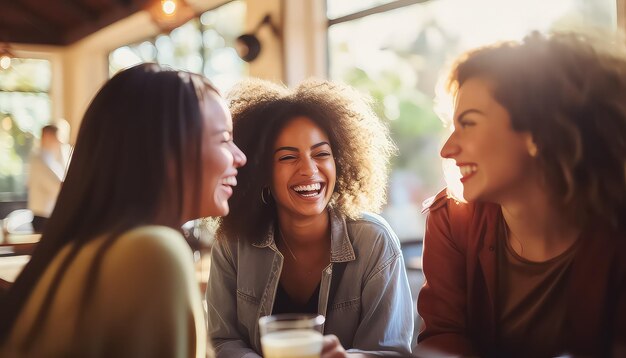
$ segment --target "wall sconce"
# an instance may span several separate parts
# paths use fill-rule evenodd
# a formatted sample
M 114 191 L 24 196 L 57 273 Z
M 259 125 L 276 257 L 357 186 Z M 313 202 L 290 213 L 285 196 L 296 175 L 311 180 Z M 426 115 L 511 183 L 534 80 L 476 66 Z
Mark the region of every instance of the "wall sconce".
M 163 31 L 170 31 L 177 27 L 182 25 L 195 16 L 195 11 L 183 0 L 162 0 L 158 1 L 153 1 L 147 10 L 149 13 L 154 23 Z
M 6 70 L 11 66 L 12 58 L 15 58 L 15 56 L 12 52 L 10 48 L 10 46 L 8 42 L 5 43 L 1 45 L 0 46 L 0 69 L 2 70 Z
M 245 62 L 252 62 L 257 58 L 261 51 L 261 44 L 256 34 L 264 25 L 269 25 L 273 33 L 278 37 L 280 36 L 280 32 L 276 26 L 271 21 L 271 17 L 268 13 L 251 33 L 244 34 L 237 37 L 235 46 L 238 54 Z

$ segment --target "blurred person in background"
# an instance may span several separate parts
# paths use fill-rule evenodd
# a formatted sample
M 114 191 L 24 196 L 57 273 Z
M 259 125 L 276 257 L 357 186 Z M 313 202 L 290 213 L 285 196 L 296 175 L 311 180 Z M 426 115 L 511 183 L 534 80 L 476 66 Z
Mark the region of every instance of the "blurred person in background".
M 454 67 L 448 85 L 454 100 L 453 131 L 441 151 L 441 156 L 455 161 L 460 171 L 465 203 L 443 190 L 429 205 L 423 257 L 423 269 L 426 282 L 419 295 L 418 310 L 424 322 L 418 338 L 420 348 L 438 350 L 452 355 L 493 357 L 626 356 L 626 50 L 623 42 L 570 33 L 547 35 L 533 33 L 520 42 L 508 42 L 474 50 L 464 55 Z
M 322 357 L 360 356 L 370 353 L 378 355 L 405 355 L 410 353 L 414 318 L 410 291 L 398 238 L 383 218 L 368 212 L 377 212 L 385 200 L 389 157 L 395 150 L 386 128 L 375 115 L 366 100 L 353 89 L 329 82 L 310 80 L 292 90 L 266 81 L 252 80 L 241 83 L 229 96 L 234 125 L 235 141 L 250 157 L 249 164 L 240 171 L 238 189 L 231 200 L 231 212 L 218 226 L 218 240 L 213 248 L 210 274 L 207 292 L 209 331 L 219 357 L 258 357 L 261 353 L 258 321 L 261 316 L 282 313 L 301 313 L 320 314 L 326 316 Z
M 55 208 L 32 257 L 0 305 L 0 357 L 199 357 L 212 356 L 211 347 L 207 347 L 205 319 L 191 251 L 180 232 L 181 225 L 194 218 L 225 215 L 229 212 L 228 200 L 236 183 L 237 168 L 245 164 L 246 158 L 232 141 L 232 121 L 226 105 L 209 81 L 200 75 L 163 69 L 154 64 L 143 64 L 120 72 L 105 84 L 90 104 L 82 122 L 72 160 Z
M 41 131 L 41 139 L 39 149 L 31 155 L 29 163 L 28 188 L 28 209 L 33 212 L 33 218 L 32 225 L 35 232 L 42 232 L 46 221 L 52 212 L 64 178 L 69 160 L 70 154 L 70 147 L 61 142 L 58 135 L 59 129 L 56 125 L 51 124 L 43 127 Z

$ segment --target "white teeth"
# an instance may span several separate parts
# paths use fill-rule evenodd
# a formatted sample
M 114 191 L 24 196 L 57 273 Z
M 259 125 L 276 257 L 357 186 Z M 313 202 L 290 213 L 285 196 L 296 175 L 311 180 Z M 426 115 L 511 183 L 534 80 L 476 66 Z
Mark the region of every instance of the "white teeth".
M 224 178 L 221 180 L 221 184 L 226 185 L 232 186 L 236 186 L 237 184 L 236 178 L 235 176 L 232 176 Z
M 321 189 L 321 184 L 319 183 L 313 183 L 315 184 L 303 185 L 296 186 L 295 185 L 294 190 L 298 192 L 305 191 L 317 191 Z
M 462 176 L 465 177 L 477 171 L 477 166 L 473 164 L 469 165 L 464 165 L 459 167 Z

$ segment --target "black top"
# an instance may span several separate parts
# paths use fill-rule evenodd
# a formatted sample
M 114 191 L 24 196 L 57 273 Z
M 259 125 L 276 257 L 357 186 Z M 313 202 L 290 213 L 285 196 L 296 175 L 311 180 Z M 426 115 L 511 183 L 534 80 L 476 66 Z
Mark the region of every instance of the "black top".
M 318 314 L 318 308 L 320 285 L 319 283 L 315 290 L 307 302 L 303 305 L 296 302 L 289 296 L 280 283 L 279 282 L 277 289 L 276 295 L 272 311 L 272 314 L 291 313 L 305 313 Z

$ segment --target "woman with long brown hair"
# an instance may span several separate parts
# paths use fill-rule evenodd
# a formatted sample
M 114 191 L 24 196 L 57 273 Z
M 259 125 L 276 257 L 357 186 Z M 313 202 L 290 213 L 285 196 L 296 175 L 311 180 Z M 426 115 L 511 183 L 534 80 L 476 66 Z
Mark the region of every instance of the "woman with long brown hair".
M 225 215 L 229 212 L 228 200 L 236 183 L 237 168 L 245 164 L 246 158 L 232 141 L 232 124 L 230 114 L 219 94 L 205 78 L 194 74 L 163 69 L 154 64 L 144 64 L 122 71 L 107 82 L 92 101 L 82 121 L 71 163 L 56 205 L 33 256 L 0 305 L 0 356 L 9 357 L 204 357 L 207 351 L 206 330 L 201 299 L 190 250 L 180 232 L 181 225 L 194 218 Z

